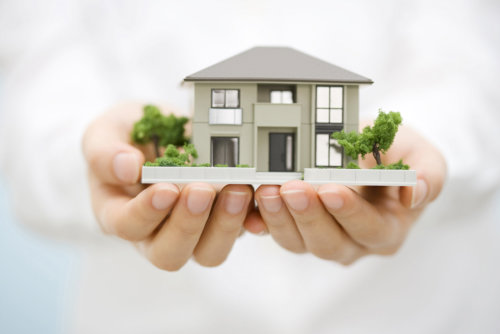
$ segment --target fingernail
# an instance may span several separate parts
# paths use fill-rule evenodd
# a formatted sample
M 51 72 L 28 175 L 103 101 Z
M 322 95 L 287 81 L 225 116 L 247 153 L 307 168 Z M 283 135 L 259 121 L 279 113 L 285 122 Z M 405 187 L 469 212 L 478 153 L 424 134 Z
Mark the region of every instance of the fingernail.
M 264 210 L 272 213 L 276 213 L 277 212 L 281 209 L 282 205 L 282 201 L 279 195 L 273 195 L 269 196 L 260 196 L 260 201 L 262 206 Z
M 417 207 L 422 204 L 426 197 L 428 192 L 428 188 L 427 183 L 423 180 L 418 178 L 417 183 L 417 184 L 414 190 L 412 198 L 412 203 L 411 208 L 413 208 Z
M 153 207 L 157 210 L 162 211 L 172 206 L 176 199 L 179 192 L 175 186 L 171 185 L 166 185 L 160 189 L 156 190 L 156 191 L 152 198 L 152 203 Z
M 245 192 L 226 191 L 224 198 L 224 207 L 227 213 L 234 215 L 241 213 L 243 211 L 244 207 L 247 202 L 248 198 L 248 194 Z
M 309 201 L 305 193 L 305 191 L 301 190 L 290 190 L 286 191 L 283 191 L 282 194 L 284 195 L 284 199 L 289 207 L 290 207 L 294 210 L 299 211 L 305 210 L 307 207 L 309 203 Z
M 201 214 L 206 211 L 209 205 L 212 200 L 214 191 L 210 188 L 196 187 L 191 187 L 189 191 L 187 199 L 187 207 L 190 212 L 195 215 Z
M 321 200 L 325 206 L 329 208 L 329 209 L 336 210 L 340 209 L 344 205 L 344 201 L 342 197 L 337 192 L 331 191 L 321 191 L 323 192 L 318 192 L 318 196 L 319 195 Z
M 113 160 L 113 166 L 114 172 L 117 178 L 122 181 L 128 183 L 133 183 L 137 181 L 139 174 L 139 162 L 135 154 L 122 152 L 116 155 Z

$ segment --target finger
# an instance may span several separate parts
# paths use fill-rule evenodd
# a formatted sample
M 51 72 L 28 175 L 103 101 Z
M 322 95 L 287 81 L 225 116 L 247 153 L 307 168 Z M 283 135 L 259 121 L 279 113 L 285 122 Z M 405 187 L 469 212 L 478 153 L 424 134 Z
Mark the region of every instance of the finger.
M 259 235 L 264 235 L 268 233 L 268 232 L 267 228 L 259 211 L 257 210 L 251 210 L 245 219 L 244 224 L 243 222 L 244 229 L 250 232 L 251 233 Z
M 90 171 L 94 174 L 104 183 L 115 185 L 128 185 L 137 182 L 140 174 L 140 170 L 145 158 L 141 151 L 129 144 L 129 137 L 130 129 L 124 127 L 122 123 L 115 123 L 113 118 L 102 116 L 92 123 L 87 129 L 84 135 L 82 143 L 83 147 L 83 152 L 89 166 Z
M 280 195 L 280 187 L 272 185 L 273 186 L 262 186 L 257 189 L 255 196 L 261 216 L 265 223 L 269 232 L 275 241 L 284 248 L 293 252 L 300 253 L 306 251 L 304 242 L 291 215 L 283 202 Z
M 388 210 L 384 210 L 383 216 L 374 206 L 361 196 L 347 187 L 334 184 L 324 184 L 318 190 L 318 194 L 324 206 L 342 227 L 349 236 L 358 243 L 368 248 L 376 249 L 387 248 L 392 248 L 396 249 L 403 241 L 410 224 L 398 219 L 389 212 L 398 212 L 393 207 Z M 392 201 L 386 200 L 385 202 L 392 206 L 396 205 L 401 207 L 401 204 L 396 200 Z
M 343 230 L 330 214 L 325 210 L 312 186 L 302 181 L 290 181 L 282 186 L 280 193 L 292 215 L 302 236 L 307 249 L 318 257 L 325 259 L 334 260 L 343 264 L 349 264 L 365 253 L 364 249 L 353 241 Z
M 252 198 L 252 187 L 244 185 L 227 185 L 220 193 L 217 197 L 216 202 L 204 231 L 194 251 L 194 255 L 197 262 L 205 266 L 216 266 L 221 264 L 227 257 L 236 239 L 240 234 L 244 221 L 248 211 L 250 202 Z
M 163 220 L 170 211 L 175 203 L 180 192 L 175 185 L 161 183 L 150 186 L 134 197 L 130 197 L 121 189 L 94 181 L 92 186 L 94 211 L 101 226 L 106 233 L 114 234 L 121 238 L 131 241 L 143 240 L 150 236 Z
M 216 193 L 214 189 L 211 185 L 202 183 L 192 183 L 184 187 L 175 207 L 172 212 L 158 232 L 145 246 L 146 255 L 153 264 L 161 269 L 172 271 L 180 269 L 188 260 L 191 257 L 206 224 Z

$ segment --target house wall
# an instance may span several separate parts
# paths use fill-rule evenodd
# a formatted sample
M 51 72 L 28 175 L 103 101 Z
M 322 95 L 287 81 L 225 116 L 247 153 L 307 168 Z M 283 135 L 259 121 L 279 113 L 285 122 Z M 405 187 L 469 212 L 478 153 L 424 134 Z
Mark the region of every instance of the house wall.
M 314 156 L 314 151 L 310 150 L 311 142 L 311 114 L 313 111 L 313 106 L 311 103 L 311 99 L 314 85 L 308 84 L 299 84 L 297 87 L 297 102 L 301 104 L 302 108 L 301 126 L 299 130 L 300 134 L 300 142 L 295 143 L 299 147 L 299 152 L 297 170 L 301 171 L 305 168 L 311 168 L 311 156 Z
M 257 99 L 257 85 L 253 83 L 195 83 L 194 88 L 195 92 L 194 99 L 193 130 L 192 141 L 197 149 L 199 156 L 196 162 L 201 163 L 210 162 L 210 138 L 215 136 L 222 137 L 239 137 L 239 163 L 254 166 L 253 155 L 253 142 L 254 138 L 253 125 L 253 105 Z M 242 110 L 242 125 L 209 125 L 209 110 L 211 107 L 211 91 L 218 88 L 223 89 L 240 89 L 240 107 Z
M 344 104 L 344 132 L 356 131 L 360 130 L 359 129 L 359 85 L 347 85 L 344 90 L 345 91 L 344 96 L 345 101 Z M 344 154 L 344 167 L 351 161 L 358 163 L 358 159 L 353 159 L 349 157 Z
M 239 137 L 239 163 L 257 167 L 257 171 L 267 171 L 269 166 L 269 132 L 290 132 L 295 133 L 295 166 L 298 171 L 315 166 L 315 98 L 316 84 L 296 84 L 296 102 L 295 106 L 300 107 L 300 123 L 291 127 L 289 125 L 277 126 L 276 122 L 269 126 L 256 126 L 254 122 L 254 106 L 257 102 L 265 99 L 273 85 L 261 85 L 259 90 L 257 83 L 195 83 L 194 87 L 195 91 L 193 123 L 193 135 L 192 140 L 199 153 L 198 163 L 210 162 L 210 137 L 216 136 L 223 137 Z M 211 89 L 240 89 L 240 107 L 242 111 L 242 125 L 208 125 L 209 111 L 211 104 Z M 359 116 L 359 87 L 355 85 L 344 85 L 344 131 L 358 130 Z M 271 105 L 269 109 L 272 113 L 272 107 L 280 108 L 285 105 Z M 352 160 L 344 155 L 344 165 Z M 269 120 L 273 119 L 271 114 Z
M 354 131 L 358 131 L 359 119 L 359 86 L 355 85 L 345 86 L 345 91 L 344 96 L 345 100 L 344 104 L 345 108 L 344 115 L 344 130 L 347 132 Z

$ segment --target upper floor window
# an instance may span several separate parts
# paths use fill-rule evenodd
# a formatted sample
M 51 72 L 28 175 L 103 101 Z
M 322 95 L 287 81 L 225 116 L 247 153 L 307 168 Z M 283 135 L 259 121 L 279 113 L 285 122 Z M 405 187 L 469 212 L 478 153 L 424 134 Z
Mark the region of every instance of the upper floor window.
M 239 108 L 240 104 L 239 89 L 212 89 L 212 99 L 211 108 Z
M 291 90 L 282 90 L 284 91 L 278 90 L 272 90 L 270 93 L 270 102 L 273 103 L 289 104 L 293 103 L 293 94 Z
M 316 123 L 343 123 L 343 86 L 317 86 L 316 91 Z

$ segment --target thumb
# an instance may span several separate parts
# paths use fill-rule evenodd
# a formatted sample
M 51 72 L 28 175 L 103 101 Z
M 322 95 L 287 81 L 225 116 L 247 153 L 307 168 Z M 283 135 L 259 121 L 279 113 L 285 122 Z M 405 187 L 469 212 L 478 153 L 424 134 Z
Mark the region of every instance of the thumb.
M 130 144 L 130 130 L 122 124 L 117 124 L 113 119 L 104 115 L 95 120 L 87 129 L 83 137 L 82 146 L 84 155 L 90 171 L 103 183 L 115 185 L 130 185 L 136 183 L 139 179 L 141 171 L 141 167 L 145 160 L 144 154 L 139 150 Z

